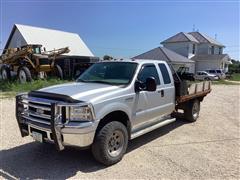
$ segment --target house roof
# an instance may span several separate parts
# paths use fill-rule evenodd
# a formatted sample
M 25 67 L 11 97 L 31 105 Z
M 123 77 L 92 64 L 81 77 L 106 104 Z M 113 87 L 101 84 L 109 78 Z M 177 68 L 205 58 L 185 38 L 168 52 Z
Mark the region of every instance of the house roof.
M 161 44 L 168 43 L 183 42 L 192 42 L 199 43 L 197 39 L 190 34 L 182 32 L 179 33 L 161 42 Z
M 134 59 L 147 59 L 158 60 L 162 60 L 167 62 L 178 63 L 194 63 L 194 61 L 190 60 L 187 58 L 172 51 L 166 48 L 162 47 L 158 47 L 149 51 L 134 57 Z
M 7 49 L 16 29 L 18 29 L 20 33 L 28 45 L 29 44 L 40 44 L 44 47 L 45 47 L 47 51 L 51 50 L 65 47 L 69 47 L 70 51 L 67 55 L 82 56 L 90 56 L 90 57 L 94 56 L 93 54 L 86 45 L 77 33 L 72 33 L 56 30 L 49 29 L 30 26 L 25 25 L 15 24 L 9 37 L 4 49 Z
M 161 42 L 161 44 L 170 43 L 183 42 L 187 42 L 204 43 L 208 43 L 219 46 L 224 47 L 226 47 L 225 46 L 216 40 L 202 33 L 198 32 L 191 32 L 187 33 L 181 32 Z
M 200 43 L 208 43 L 220 46 L 225 47 L 225 46 L 221 44 L 221 43 L 214 39 L 202 33 L 198 32 L 191 32 L 187 33 L 189 34 L 196 38 L 199 42 Z
M 214 60 L 216 61 L 220 60 L 219 61 L 224 59 L 228 60 L 229 59 L 229 55 L 227 54 L 219 54 L 207 55 L 203 54 L 205 55 L 196 55 L 191 58 L 191 60 L 197 61 L 212 60 L 210 61 Z

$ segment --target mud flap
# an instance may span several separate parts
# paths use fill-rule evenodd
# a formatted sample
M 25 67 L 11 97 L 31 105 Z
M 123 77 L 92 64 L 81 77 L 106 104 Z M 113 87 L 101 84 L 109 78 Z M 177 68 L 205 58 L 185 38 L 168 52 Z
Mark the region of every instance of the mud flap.
M 55 113 L 56 111 L 56 105 L 57 104 L 53 103 L 51 105 L 51 122 L 50 120 L 51 126 L 52 135 L 54 142 L 54 143 L 57 149 L 58 150 L 60 151 L 64 149 L 64 147 L 62 143 L 61 127 L 60 129 L 59 125 L 58 127 L 56 121 L 58 117 L 57 118 Z

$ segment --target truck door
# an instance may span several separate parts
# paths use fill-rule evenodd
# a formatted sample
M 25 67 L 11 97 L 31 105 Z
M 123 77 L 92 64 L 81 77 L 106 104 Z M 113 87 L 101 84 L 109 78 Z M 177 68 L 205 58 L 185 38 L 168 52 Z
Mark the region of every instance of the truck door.
M 161 99 L 161 94 L 160 90 L 161 86 L 160 85 L 160 81 L 159 74 L 155 65 L 153 64 L 146 64 L 144 65 L 143 65 L 138 75 L 138 77 L 137 79 L 142 82 L 145 83 L 147 78 L 151 76 L 155 78 L 157 85 L 157 90 L 153 92 L 143 91 L 142 90 L 139 94 L 140 97 L 139 100 L 144 99 L 145 107 L 145 112 L 144 110 L 145 116 L 145 118 L 141 118 L 137 119 L 137 124 L 140 126 L 149 122 L 152 120 L 153 120 L 153 118 L 161 116 L 163 114 L 161 104 L 162 104 Z M 140 102 L 138 104 L 140 107 Z
M 163 63 L 159 63 L 158 65 L 160 72 L 161 82 L 162 82 L 160 86 L 160 91 L 164 93 L 163 94 L 161 97 L 161 104 L 160 106 L 162 107 L 161 110 L 162 113 L 167 115 L 168 114 L 172 113 L 175 108 L 175 89 L 173 77 L 170 69 L 167 65 Z

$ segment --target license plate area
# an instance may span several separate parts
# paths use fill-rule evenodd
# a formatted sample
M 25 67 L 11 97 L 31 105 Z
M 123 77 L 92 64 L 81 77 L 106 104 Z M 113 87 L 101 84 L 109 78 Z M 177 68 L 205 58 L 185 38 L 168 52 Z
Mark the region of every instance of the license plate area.
M 44 142 L 44 139 L 47 139 L 47 132 L 41 130 L 31 127 L 30 126 L 30 131 L 33 138 L 35 140 L 39 142 Z
M 34 131 L 32 131 L 32 136 L 34 140 L 42 143 L 43 141 L 43 135 L 41 133 Z

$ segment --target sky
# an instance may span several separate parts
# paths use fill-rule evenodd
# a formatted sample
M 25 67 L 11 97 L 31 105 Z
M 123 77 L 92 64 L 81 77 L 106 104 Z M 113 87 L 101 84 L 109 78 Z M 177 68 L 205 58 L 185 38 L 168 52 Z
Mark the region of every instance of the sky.
M 235 0 L 177 0 L 170 1 L 164 0 L 141 0 L 132 1 L 126 0 L 118 1 L 98 0 L 90 1 L 84 0 L 25 0 L 0 0 L 0 22 L 0 38 L 1 48 L 4 47 L 12 28 L 15 23 L 60 30 L 77 33 L 83 40 L 94 54 L 101 57 L 106 54 L 116 57 L 131 57 L 145 52 L 153 48 L 160 46 L 160 42 L 179 32 L 190 32 L 194 29 L 213 37 L 226 46 L 223 53 L 228 53 L 232 59 L 240 59 L 239 26 L 240 22 L 240 2 Z

